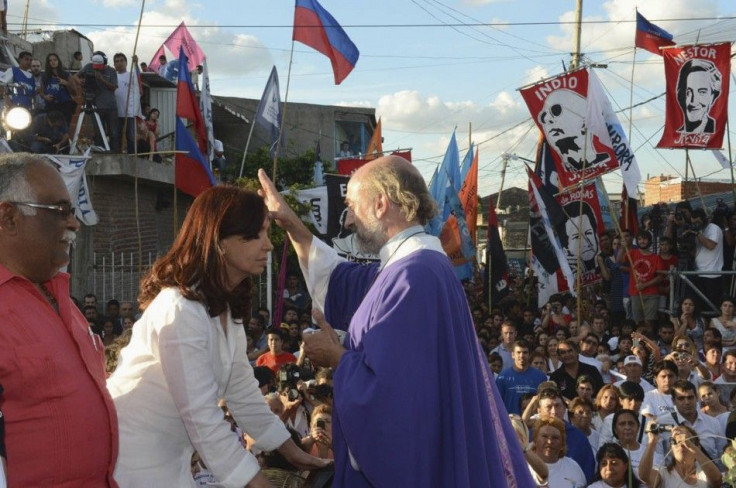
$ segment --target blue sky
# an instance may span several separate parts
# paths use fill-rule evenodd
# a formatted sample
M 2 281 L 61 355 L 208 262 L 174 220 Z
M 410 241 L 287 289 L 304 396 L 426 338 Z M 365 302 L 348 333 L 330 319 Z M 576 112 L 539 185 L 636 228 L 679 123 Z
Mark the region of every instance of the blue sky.
M 415 163 L 428 180 L 439 163 L 455 126 L 461 151 L 468 146 L 468 124 L 472 125 L 472 139 L 480 144 L 480 196 L 499 190 L 502 152 L 510 152 L 533 159 L 537 131 L 516 89 L 524 84 L 561 72 L 571 59 L 574 0 L 374 0 L 370 2 L 322 0 L 322 4 L 343 26 L 362 53 L 356 68 L 341 85 L 335 87 L 328 59 L 305 46 L 295 44 L 289 92 L 289 101 L 376 107 L 377 116 L 383 116 L 384 148 L 413 147 Z M 194 37 L 207 54 L 214 95 L 259 98 L 273 64 L 280 74 L 283 100 L 289 63 L 293 1 L 271 0 L 223 0 L 219 1 L 147 0 L 137 50 L 140 59 L 147 61 L 172 30 L 184 19 Z M 608 68 L 596 70 L 616 108 L 629 107 L 634 33 L 634 9 L 638 3 L 632 0 L 584 0 L 582 50 L 590 62 L 607 64 Z M 94 41 L 96 49 L 132 53 L 141 4 L 138 0 L 75 0 L 71 9 L 68 0 L 35 0 L 30 2 L 29 23 L 45 29 L 74 27 Z M 736 3 L 724 0 L 650 0 L 639 4 L 640 13 L 672 33 L 678 43 L 732 41 L 736 33 Z M 634 109 L 632 140 L 644 176 L 662 174 L 684 175 L 684 151 L 654 150 L 664 119 L 663 97 Z M 636 54 L 634 105 L 664 92 L 663 66 L 659 57 L 640 50 Z M 731 179 L 709 153 L 691 154 L 698 177 Z M 522 164 L 511 161 L 504 186 L 526 186 Z M 11 31 L 22 15 L 21 2 L 13 1 L 8 12 Z M 621 176 L 613 174 L 605 178 L 609 191 L 620 192 Z M 472 26 L 467 24 L 494 24 L 489 26 Z

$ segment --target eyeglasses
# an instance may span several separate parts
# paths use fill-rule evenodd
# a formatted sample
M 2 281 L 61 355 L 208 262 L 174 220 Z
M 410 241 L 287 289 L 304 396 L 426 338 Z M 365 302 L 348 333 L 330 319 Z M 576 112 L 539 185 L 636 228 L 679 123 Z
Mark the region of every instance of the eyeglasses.
M 586 339 L 585 338 L 584 343 L 589 344 L 593 344 L 597 345 L 600 343 L 594 339 Z
M 62 203 L 58 204 L 45 204 L 30 202 L 20 202 L 12 201 L 11 203 L 15 205 L 25 206 L 27 207 L 52 211 L 58 214 L 60 218 L 64 219 L 68 219 L 70 215 L 74 215 L 76 211 L 75 207 L 73 207 L 71 203 L 67 202 Z
M 559 349 L 557 350 L 558 354 L 564 354 L 571 353 L 574 351 L 571 349 Z

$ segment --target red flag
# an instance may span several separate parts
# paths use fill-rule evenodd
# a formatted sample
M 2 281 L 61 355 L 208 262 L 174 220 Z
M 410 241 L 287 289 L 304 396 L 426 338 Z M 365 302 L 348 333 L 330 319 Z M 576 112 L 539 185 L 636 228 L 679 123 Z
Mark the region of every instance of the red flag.
M 207 136 L 205 123 L 191 81 L 190 73 L 187 67 L 187 58 L 180 47 L 179 54 L 179 66 L 177 92 L 176 115 L 187 119 L 193 122 L 199 148 L 202 154 L 207 154 Z
M 666 112 L 664 132 L 657 148 L 701 148 L 718 149 L 722 147 L 727 119 L 731 46 L 729 42 L 717 44 L 686 46 L 668 49 L 663 52 L 666 82 Z
M 195 197 L 208 188 L 214 185 L 215 181 L 208 162 L 196 145 L 194 141 L 182 122 L 177 116 L 176 121 L 175 141 L 177 153 L 175 157 L 175 184 L 178 189 L 190 195 Z
M 592 179 L 615 169 L 620 165 L 603 116 L 604 94 L 597 89 L 598 85 L 589 81 L 590 77 L 587 69 L 579 69 L 519 90 L 533 118 L 549 144 L 558 174 L 560 185 L 563 189 L 575 186 L 583 179 Z
M 637 11 L 636 14 L 637 23 L 635 39 L 635 47 L 644 49 L 658 55 L 663 55 L 659 47 L 674 46 L 673 37 L 670 33 L 650 22 Z
M 317 0 L 296 0 L 293 33 L 293 39 L 313 48 L 326 56 L 330 59 L 336 84 L 340 84 L 353 69 L 359 58 L 359 52 L 357 48 L 331 14 L 321 6 Z

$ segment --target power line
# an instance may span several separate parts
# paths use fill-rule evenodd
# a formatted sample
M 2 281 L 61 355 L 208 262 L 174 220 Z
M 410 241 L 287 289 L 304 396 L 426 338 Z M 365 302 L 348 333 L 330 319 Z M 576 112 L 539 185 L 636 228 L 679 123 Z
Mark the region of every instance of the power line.
M 343 28 L 398 28 L 402 29 L 411 28 L 479 27 L 541 26 L 551 26 L 574 25 L 576 21 L 546 21 L 542 22 L 485 22 L 463 23 L 442 23 L 396 24 L 339 24 Z M 272 24 L 268 25 L 260 24 L 199 24 L 197 25 L 187 25 L 187 29 L 220 28 L 274 29 L 293 28 L 293 24 Z M 39 27 L 43 26 L 50 27 L 125 27 L 125 25 L 119 24 L 85 23 L 64 23 L 60 22 L 50 23 L 38 23 L 34 22 L 33 25 Z M 688 22 L 736 20 L 736 16 L 721 17 L 670 18 L 656 19 L 648 19 L 652 22 Z M 594 25 L 636 23 L 635 19 L 629 20 L 581 20 L 582 25 Z M 179 24 L 145 24 L 140 28 L 175 28 Z M 330 25 L 317 25 L 311 26 L 307 25 L 303 28 L 323 28 L 338 27 Z M 20 26 L 20 23 L 8 23 L 12 25 Z M 132 23 L 129 27 L 136 27 Z

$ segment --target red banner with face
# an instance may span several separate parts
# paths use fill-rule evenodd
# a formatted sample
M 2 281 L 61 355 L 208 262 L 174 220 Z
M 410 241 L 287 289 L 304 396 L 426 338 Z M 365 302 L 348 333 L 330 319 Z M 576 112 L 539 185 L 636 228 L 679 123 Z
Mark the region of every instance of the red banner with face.
M 566 214 L 565 223 L 557 228 L 562 247 L 577 282 L 578 254 L 580 257 L 581 285 L 586 286 L 600 281 L 601 277 L 596 268 L 596 257 L 600 250 L 599 243 L 599 237 L 605 230 L 602 217 L 595 183 L 590 183 L 579 189 L 558 195 L 556 198 Z
M 731 43 L 714 44 L 677 47 L 663 50 L 666 84 L 666 117 L 663 135 L 657 147 L 662 148 L 705 148 L 716 149 L 722 147 L 727 118 Z
M 603 115 L 603 94 L 589 92 L 589 76 L 587 70 L 580 69 L 520 90 L 534 121 L 542 131 L 551 149 L 562 189 L 568 188 L 580 182 L 581 179 L 591 179 L 615 169 L 619 166 Z

